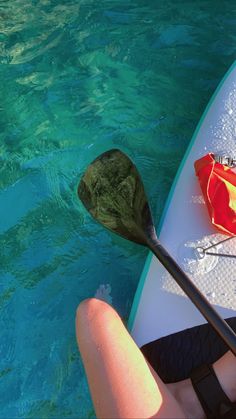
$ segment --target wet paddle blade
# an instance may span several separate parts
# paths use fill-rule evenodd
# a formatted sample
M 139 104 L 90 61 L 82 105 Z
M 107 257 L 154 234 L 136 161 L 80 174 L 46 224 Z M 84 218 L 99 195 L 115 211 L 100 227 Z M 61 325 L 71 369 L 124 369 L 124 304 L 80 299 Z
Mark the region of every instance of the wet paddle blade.
M 129 158 L 124 153 L 116 149 L 105 152 L 90 164 L 82 178 L 78 187 L 78 195 L 86 208 L 94 218 L 107 228 L 116 233 L 129 240 L 145 245 L 147 244 L 147 237 L 151 234 L 155 234 L 152 218 L 141 178 L 135 166 Z

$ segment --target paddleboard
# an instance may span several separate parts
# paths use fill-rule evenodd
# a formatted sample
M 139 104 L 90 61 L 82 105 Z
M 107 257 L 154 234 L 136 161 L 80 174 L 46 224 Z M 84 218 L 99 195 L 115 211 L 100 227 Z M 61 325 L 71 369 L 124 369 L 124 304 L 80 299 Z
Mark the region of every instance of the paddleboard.
M 223 79 L 210 101 L 199 123 L 177 174 L 168 198 L 158 230 L 158 235 L 161 242 L 219 313 L 223 317 L 228 320 L 232 327 L 236 327 L 236 238 L 221 242 L 228 237 L 220 233 L 212 226 L 194 169 L 194 162 L 209 152 L 236 157 L 236 61 Z M 188 377 L 192 368 L 204 362 L 212 362 L 225 352 L 227 348 L 191 302 L 156 258 L 149 253 L 135 296 L 128 323 L 128 327 L 135 341 L 165 382 L 174 381 Z M 203 255 L 201 249 L 210 248 L 213 255 Z M 226 253 L 235 257 L 221 257 Z

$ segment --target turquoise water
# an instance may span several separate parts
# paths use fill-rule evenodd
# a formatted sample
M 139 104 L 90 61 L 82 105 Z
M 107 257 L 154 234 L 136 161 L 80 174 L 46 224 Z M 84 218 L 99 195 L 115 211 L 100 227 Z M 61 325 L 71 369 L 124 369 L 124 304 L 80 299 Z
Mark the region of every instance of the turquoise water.
M 86 214 L 76 195 L 76 188 L 81 175 L 91 160 L 106 149 L 114 147 L 121 148 L 133 158 L 142 173 L 157 223 L 173 178 L 198 121 L 213 91 L 235 58 L 236 30 L 235 1 L 213 1 L 135 0 L 81 0 L 77 1 L 41 0 L 0 0 L 0 70 L 1 92 L 0 115 L 0 253 L 0 352 L 0 419 L 25 418 L 91 418 L 94 414 L 81 361 L 75 341 L 74 322 L 76 307 L 82 299 L 95 295 L 101 284 L 108 284 L 108 297 L 123 318 L 127 319 L 136 287 L 147 253 L 145 249 L 129 243 L 105 231 Z

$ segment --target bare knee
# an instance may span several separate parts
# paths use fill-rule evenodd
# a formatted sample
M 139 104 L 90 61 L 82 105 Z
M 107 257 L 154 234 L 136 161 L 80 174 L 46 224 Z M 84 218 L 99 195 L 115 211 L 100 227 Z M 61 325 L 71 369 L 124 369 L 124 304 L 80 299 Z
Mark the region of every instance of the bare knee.
M 107 303 L 101 300 L 94 298 L 89 298 L 84 300 L 78 305 L 76 316 L 76 321 L 77 325 L 86 322 L 90 322 L 94 320 L 99 321 L 112 316 L 118 316 L 115 310 Z
M 79 347 L 84 353 L 86 352 L 88 347 L 93 347 L 97 345 L 99 341 L 100 343 L 110 339 L 110 329 L 113 327 L 117 327 L 116 325 L 121 321 L 119 316 L 116 312 L 110 305 L 105 302 L 95 298 L 90 298 L 81 302 L 77 309 L 76 322 L 76 334 Z

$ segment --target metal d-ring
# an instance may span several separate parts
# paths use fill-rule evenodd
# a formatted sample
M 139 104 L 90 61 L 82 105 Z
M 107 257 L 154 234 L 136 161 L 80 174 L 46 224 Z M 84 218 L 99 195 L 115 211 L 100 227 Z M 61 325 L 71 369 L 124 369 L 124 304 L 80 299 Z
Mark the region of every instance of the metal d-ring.
M 205 250 L 204 248 L 199 246 L 200 247 L 196 247 L 196 249 L 195 249 L 197 253 L 197 254 L 201 260 L 202 259 L 205 257 Z
M 218 253 L 208 252 L 208 250 L 214 247 L 217 247 L 218 245 L 223 243 L 229 240 L 234 238 L 236 236 L 232 236 L 210 246 L 206 248 L 201 247 L 197 247 L 196 249 L 199 253 L 199 248 L 202 253 L 203 251 L 204 256 L 202 257 L 201 258 L 202 260 L 205 255 L 218 256 L 232 258 L 236 258 L 236 255 L 226 254 L 222 253 Z

